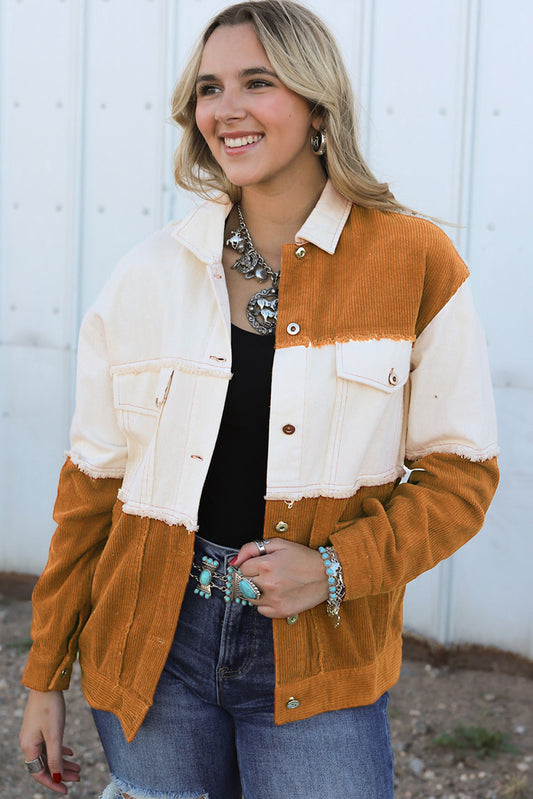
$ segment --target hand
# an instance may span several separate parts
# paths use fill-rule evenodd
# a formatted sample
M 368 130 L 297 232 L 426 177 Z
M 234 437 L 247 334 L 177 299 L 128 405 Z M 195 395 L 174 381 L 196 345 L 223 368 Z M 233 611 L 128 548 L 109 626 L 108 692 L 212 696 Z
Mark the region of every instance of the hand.
M 65 720 L 65 702 L 61 691 L 42 692 L 31 690 L 29 696 L 20 733 L 20 743 L 26 761 L 30 761 L 41 755 L 45 755 L 47 767 L 36 773 L 31 775 L 37 782 L 57 793 L 67 794 L 68 790 L 61 782 L 79 782 L 80 765 L 67 759 L 63 756 L 73 756 L 72 750 L 62 744 Z M 62 778 L 55 783 L 53 775 Z
M 250 601 L 261 614 L 270 618 L 285 618 L 313 607 L 327 600 L 329 594 L 327 577 L 322 559 L 318 551 L 300 544 L 277 538 L 271 540 L 266 546 L 267 555 L 260 555 L 257 545 L 253 542 L 245 544 L 240 550 L 233 564 L 233 568 L 240 568 L 243 576 L 251 578 L 262 593 L 260 599 Z

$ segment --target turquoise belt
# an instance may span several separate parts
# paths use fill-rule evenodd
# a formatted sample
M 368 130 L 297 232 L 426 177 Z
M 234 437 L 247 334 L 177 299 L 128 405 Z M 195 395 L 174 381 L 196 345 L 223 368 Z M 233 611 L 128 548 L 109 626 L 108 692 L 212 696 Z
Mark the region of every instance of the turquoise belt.
M 251 600 L 259 599 L 262 593 L 252 580 L 243 576 L 240 570 L 229 566 L 225 575 L 217 570 L 220 564 L 216 559 L 203 555 L 201 563 L 196 562 L 192 564 L 194 572 L 191 572 L 191 577 L 196 580 L 197 584 L 193 592 L 203 599 L 210 599 L 214 588 L 224 593 L 224 602 L 234 602 L 243 606 L 249 605 Z

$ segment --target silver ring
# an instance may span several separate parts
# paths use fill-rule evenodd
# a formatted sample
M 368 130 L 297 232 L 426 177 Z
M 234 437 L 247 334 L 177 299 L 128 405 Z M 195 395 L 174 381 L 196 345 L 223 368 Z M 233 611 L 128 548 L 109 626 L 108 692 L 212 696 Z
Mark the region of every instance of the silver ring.
M 46 768 L 47 764 L 45 755 L 39 755 L 38 757 L 30 761 L 24 761 L 24 762 L 29 773 L 32 774 L 37 773 Z
M 245 600 L 255 600 L 259 599 L 262 595 L 261 591 L 252 579 L 241 576 L 238 584 L 238 588 L 240 593 Z
M 265 555 L 267 554 L 266 549 L 266 544 L 270 544 L 270 540 L 263 539 L 261 540 L 254 540 L 254 542 L 258 548 L 260 556 L 261 555 Z

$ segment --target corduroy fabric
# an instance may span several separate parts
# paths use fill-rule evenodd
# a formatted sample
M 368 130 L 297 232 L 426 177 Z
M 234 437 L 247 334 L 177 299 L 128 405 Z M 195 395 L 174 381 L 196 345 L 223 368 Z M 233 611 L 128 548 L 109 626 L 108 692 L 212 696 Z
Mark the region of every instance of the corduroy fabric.
M 349 340 L 388 339 L 413 341 L 453 296 L 468 276 L 468 271 L 447 236 L 434 223 L 404 215 L 354 207 L 347 221 L 334 253 L 327 253 L 311 243 L 305 245 L 306 253 L 304 261 L 296 256 L 297 245 L 284 245 L 280 285 L 280 300 L 276 339 L 276 348 L 304 345 L 321 346 Z M 300 327 L 297 343 L 286 328 L 296 319 Z M 290 297 L 290 303 L 283 303 L 285 294 Z
M 437 455 L 439 475 L 448 474 L 446 485 L 435 485 L 435 467 L 425 464 L 430 473 L 414 472 L 421 490 L 415 499 L 402 504 L 402 486 L 388 485 L 362 488 L 352 499 L 306 498 L 289 508 L 285 502 L 267 501 L 264 536 L 280 535 L 274 528 L 280 519 L 289 522 L 289 531 L 281 537 L 316 547 L 331 540 L 350 569 L 346 569 L 347 596 L 342 606 L 342 623 L 336 630 L 322 605 L 300 615 L 297 623 L 289 626 L 285 620 L 273 620 L 276 659 L 275 722 L 283 723 L 327 710 L 372 703 L 398 680 L 401 662 L 402 602 L 405 582 L 451 554 L 478 530 L 497 484 L 496 459 L 473 465 L 456 456 Z M 35 590 L 35 613 L 32 632 L 35 642 L 23 678 L 24 685 L 43 691 L 66 689 L 79 644 L 83 690 L 90 705 L 116 713 L 129 741 L 133 738 L 151 704 L 158 678 L 168 655 L 192 561 L 194 536 L 180 526 L 169 526 L 160 521 L 124 514 L 116 497 L 118 480 L 93 480 L 67 461 L 62 471 L 55 516 L 59 525 L 46 569 Z M 427 500 L 419 482 L 427 478 L 428 490 L 436 493 L 436 503 Z M 288 700 L 296 695 L 301 703 L 297 709 L 287 709 Z M 102 557 L 103 534 L 112 530 Z M 82 619 L 78 618 L 80 606 L 86 607 Z

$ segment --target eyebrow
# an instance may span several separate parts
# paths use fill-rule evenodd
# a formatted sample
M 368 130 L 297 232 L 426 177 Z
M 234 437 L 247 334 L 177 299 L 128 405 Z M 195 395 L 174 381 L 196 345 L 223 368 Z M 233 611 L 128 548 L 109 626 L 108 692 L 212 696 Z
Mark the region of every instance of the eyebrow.
M 277 79 L 277 75 L 267 68 L 258 66 L 256 67 L 252 67 L 242 70 L 238 74 L 239 78 L 244 78 L 259 74 L 267 75 Z M 215 81 L 219 79 L 217 75 L 211 74 L 198 75 L 196 81 L 196 85 L 205 82 Z

